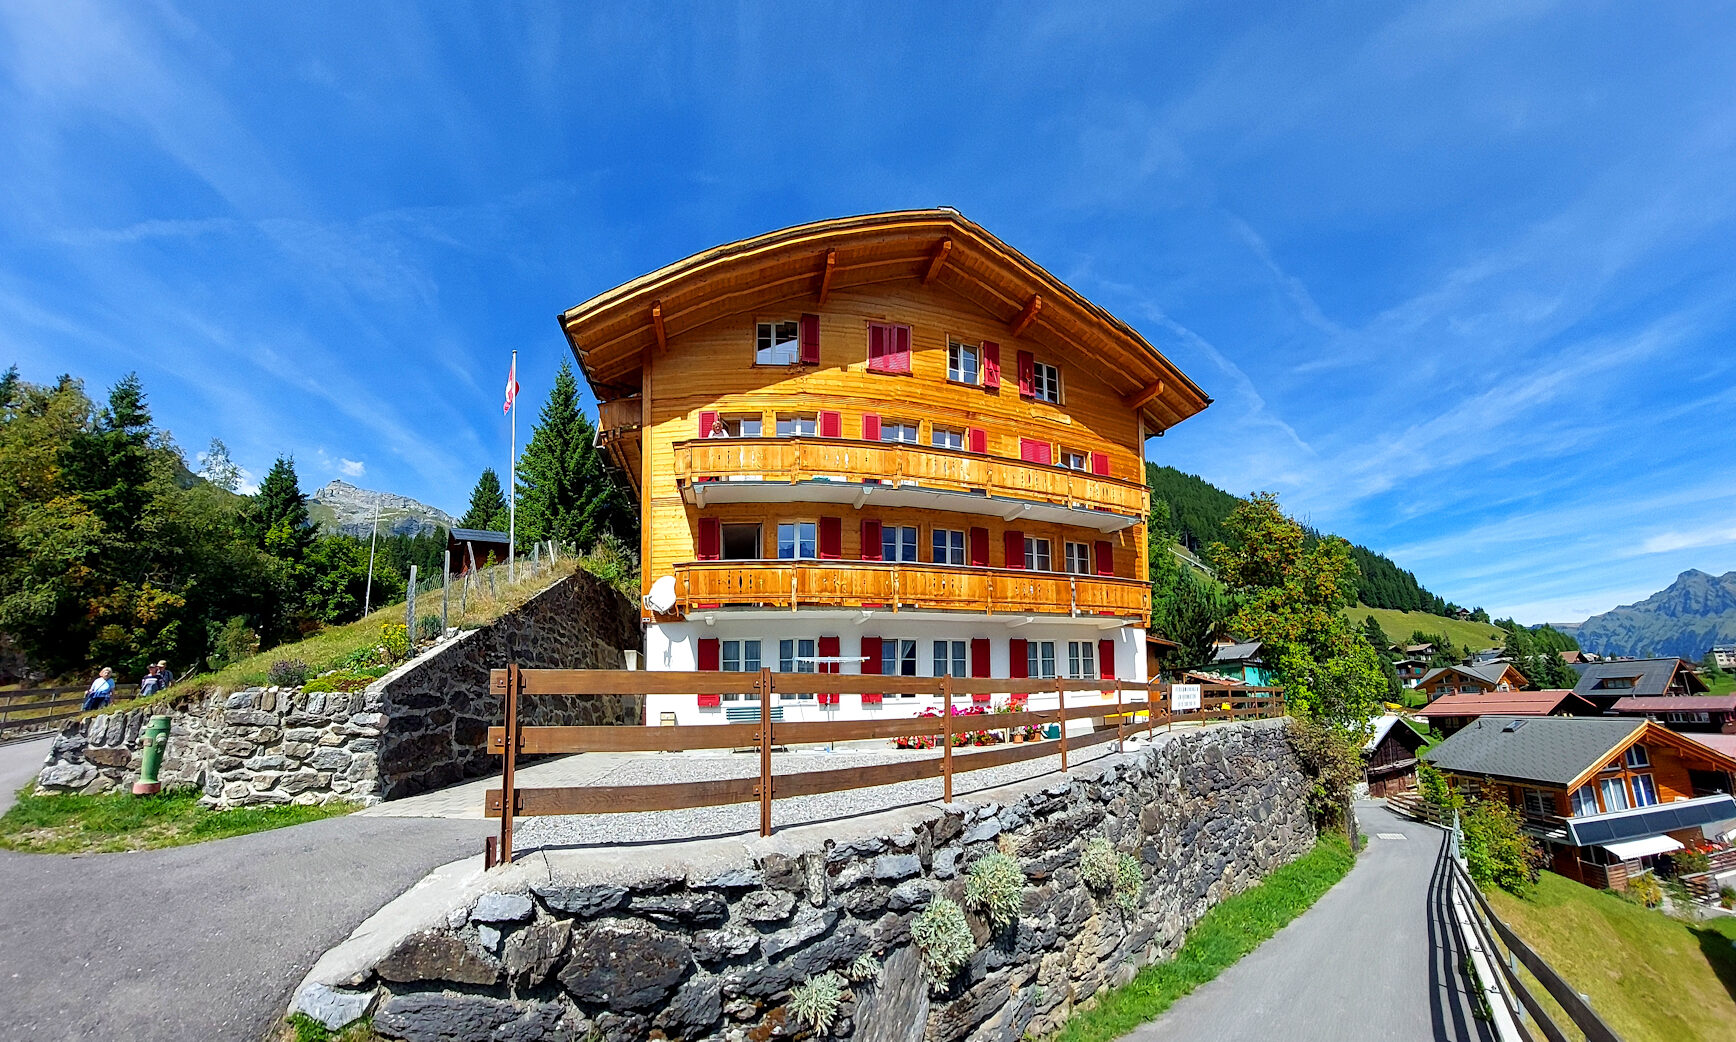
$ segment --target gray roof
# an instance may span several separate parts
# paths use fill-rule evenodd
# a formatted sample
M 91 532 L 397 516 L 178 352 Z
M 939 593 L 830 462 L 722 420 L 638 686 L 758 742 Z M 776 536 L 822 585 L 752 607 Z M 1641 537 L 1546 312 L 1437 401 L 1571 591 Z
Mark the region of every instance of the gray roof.
M 1564 786 L 1601 761 L 1606 754 L 1645 725 L 1644 721 L 1631 718 L 1482 716 L 1429 751 L 1423 758 L 1443 770 Z
M 1572 668 L 1580 672 L 1580 678 L 1574 689 L 1577 694 L 1619 694 L 1625 696 L 1649 696 L 1666 694 L 1671 678 L 1682 661 L 1676 657 L 1579 663 L 1572 663 Z M 1599 682 L 1611 678 L 1636 678 L 1632 688 L 1605 689 L 1598 686 Z
M 1425 739 L 1407 724 L 1400 724 L 1401 718 L 1393 714 L 1386 714 L 1371 721 L 1372 729 L 1371 737 L 1364 743 L 1363 750 L 1367 754 L 1374 751 L 1392 730 L 1395 725 L 1402 727 L 1415 741 L 1406 743 L 1414 748 L 1420 746 Z
M 450 530 L 450 537 L 461 542 L 469 541 L 478 542 L 499 543 L 503 544 L 508 542 L 508 533 L 459 528 L 454 528 Z
M 1426 684 L 1434 678 L 1450 671 L 1457 671 L 1485 681 L 1492 686 L 1497 685 L 1508 669 L 1509 663 L 1504 662 L 1480 665 L 1460 665 L 1439 667 L 1428 672 L 1421 680 L 1420 684 Z
M 1258 662 L 1262 646 L 1261 642 L 1256 641 L 1229 645 L 1219 647 L 1214 651 L 1213 663 L 1240 662 Z

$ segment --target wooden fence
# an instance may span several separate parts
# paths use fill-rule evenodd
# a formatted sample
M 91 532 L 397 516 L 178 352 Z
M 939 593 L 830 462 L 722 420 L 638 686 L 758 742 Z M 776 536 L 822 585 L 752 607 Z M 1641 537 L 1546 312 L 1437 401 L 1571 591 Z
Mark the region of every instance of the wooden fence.
M 1202 691 L 1201 709 L 1171 712 L 1168 685 L 1096 680 L 929 678 L 809 673 L 533 670 L 512 666 L 492 671 L 491 688 L 504 699 L 504 725 L 488 729 L 488 751 L 502 756 L 501 788 L 486 792 L 485 814 L 501 820 L 499 835 L 488 840 L 487 864 L 511 860 L 514 817 L 665 810 L 759 802 L 761 835 L 771 834 L 772 800 L 931 778 L 941 779 L 944 800 L 952 801 L 953 775 L 1059 753 L 1062 772 L 1075 751 L 1178 722 L 1269 718 L 1286 713 L 1281 689 L 1210 685 Z M 516 762 L 519 755 L 592 752 L 669 752 L 708 749 L 755 749 L 759 757 L 758 777 L 646 785 L 528 788 L 515 785 Z M 758 710 L 750 722 L 656 726 L 524 726 L 519 723 L 522 700 L 542 696 L 654 695 L 751 696 Z M 772 750 L 781 746 L 899 738 L 934 742 L 941 755 L 904 760 L 871 767 L 772 774 Z M 938 715 L 838 721 L 785 721 L 775 699 L 845 694 L 924 695 L 939 698 Z M 954 735 L 1050 727 L 1056 737 L 955 754 Z M 967 705 L 1001 694 L 1014 712 L 954 714 L 955 697 Z M 1029 694 L 1055 695 L 1055 708 L 1030 709 Z M 1067 734 L 1067 721 L 1088 720 L 1097 728 L 1088 734 Z
M 88 685 L 5 691 L 0 691 L 0 734 L 13 731 L 46 727 L 80 715 Z M 134 684 L 116 686 L 113 698 L 114 703 L 137 696 L 138 686 Z

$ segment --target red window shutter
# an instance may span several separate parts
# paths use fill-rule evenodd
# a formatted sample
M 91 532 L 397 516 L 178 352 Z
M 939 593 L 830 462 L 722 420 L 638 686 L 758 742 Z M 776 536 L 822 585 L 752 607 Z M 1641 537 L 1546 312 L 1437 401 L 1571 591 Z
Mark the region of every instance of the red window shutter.
M 841 519 L 836 517 L 821 517 L 818 521 L 817 529 L 818 541 L 818 554 L 821 559 L 834 560 L 841 558 Z
M 841 414 L 836 411 L 821 411 L 818 415 L 818 429 L 820 437 L 841 438 Z
M 874 414 L 864 414 L 862 422 L 862 439 L 869 441 L 879 441 L 881 434 L 881 421 L 879 416 Z
M 999 389 L 1001 383 L 1000 358 L 1000 349 L 998 343 L 990 342 L 984 342 L 981 346 L 981 355 L 982 387 Z
M 701 518 L 699 522 L 697 551 L 699 560 L 706 561 L 720 560 L 721 540 L 720 522 L 714 518 Z
M 979 428 L 969 428 L 967 432 L 968 440 L 968 448 L 970 452 L 982 454 L 987 452 L 986 430 Z
M 1004 534 L 1004 543 L 1005 567 L 1011 569 L 1024 569 L 1025 565 L 1024 537 L 1022 531 L 1010 530 Z
M 889 361 L 891 371 L 904 374 L 911 373 L 911 328 L 907 326 L 894 326 L 892 330 L 892 343 Z
M 1020 457 L 1023 461 L 1041 465 L 1050 465 L 1052 461 L 1052 447 L 1050 443 L 1033 439 L 1020 438 Z
M 867 561 L 879 561 L 883 559 L 882 552 L 882 545 L 881 522 L 877 520 L 865 520 L 861 523 L 861 536 L 860 559 Z
M 1024 397 L 1034 397 L 1035 389 L 1034 355 L 1030 352 L 1020 351 L 1017 355 L 1017 371 L 1020 395 Z
M 718 418 L 719 414 L 715 411 L 700 411 L 698 421 L 698 438 L 709 438 L 712 426 Z
M 839 673 L 841 664 L 836 660 L 841 656 L 840 640 L 838 636 L 827 636 L 823 635 L 818 637 L 817 646 L 818 655 L 823 659 L 829 658 L 835 660 L 830 662 L 823 662 L 818 665 L 818 672 L 834 674 Z
M 989 536 L 986 528 L 974 527 L 969 530 L 969 564 L 978 567 L 989 567 Z
M 881 674 L 882 650 L 882 638 L 865 636 L 861 638 L 860 653 L 863 657 L 861 665 L 861 673 L 876 675 Z
M 1093 452 L 1090 457 L 1091 472 L 1095 475 L 1108 476 L 1110 472 L 1107 454 L 1103 453 Z
M 699 638 L 698 643 L 698 670 L 703 671 L 720 671 L 720 640 L 716 638 Z
M 1104 576 L 1111 576 L 1116 575 L 1113 560 L 1113 544 L 1108 541 L 1095 541 L 1095 570 L 1097 575 Z
M 971 642 L 970 655 L 970 668 L 972 677 L 986 678 L 990 676 L 990 642 L 988 638 L 973 638 Z
M 817 364 L 820 359 L 819 316 L 811 314 L 803 314 L 799 321 L 800 361 L 805 364 Z
M 1013 678 L 1028 678 L 1028 673 L 1026 640 L 1014 638 L 1009 641 L 1009 676 Z
M 879 323 L 869 323 L 869 343 L 867 368 L 871 371 L 885 371 L 888 348 L 888 339 L 889 327 Z
M 1115 647 L 1117 643 L 1112 639 L 1100 639 L 1098 643 L 1098 662 L 1101 679 L 1110 680 L 1116 679 Z

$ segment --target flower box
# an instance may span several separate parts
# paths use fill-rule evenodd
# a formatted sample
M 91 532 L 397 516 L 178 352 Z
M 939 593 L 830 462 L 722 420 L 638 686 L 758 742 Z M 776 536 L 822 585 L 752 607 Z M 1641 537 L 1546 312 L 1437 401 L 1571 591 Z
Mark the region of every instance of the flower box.
M 1029 700 L 1029 693 L 1013 693 L 1011 696 L 1011 703 L 1016 706 L 1027 705 Z
M 864 693 L 861 697 L 861 701 L 863 705 L 879 705 L 883 703 L 883 694 L 879 693 Z
M 721 694 L 698 694 L 698 706 L 702 708 L 715 708 L 721 705 Z
M 988 693 L 972 693 L 971 697 L 971 701 L 976 704 L 986 704 L 990 702 L 992 696 Z

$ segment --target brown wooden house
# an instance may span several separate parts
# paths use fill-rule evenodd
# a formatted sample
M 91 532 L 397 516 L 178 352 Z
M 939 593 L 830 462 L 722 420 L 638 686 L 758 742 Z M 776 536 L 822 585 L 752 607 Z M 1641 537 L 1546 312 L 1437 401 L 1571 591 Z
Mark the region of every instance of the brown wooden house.
M 1479 665 L 1455 665 L 1436 668 L 1428 672 L 1416 685 L 1432 699 L 1451 694 L 1481 694 L 1520 690 L 1528 684 L 1527 679 L 1510 663 L 1502 661 Z
M 1379 798 L 1415 788 L 1418 751 L 1426 740 L 1399 716 L 1388 714 L 1373 721 L 1374 732 L 1364 745 L 1365 775 L 1369 796 Z

